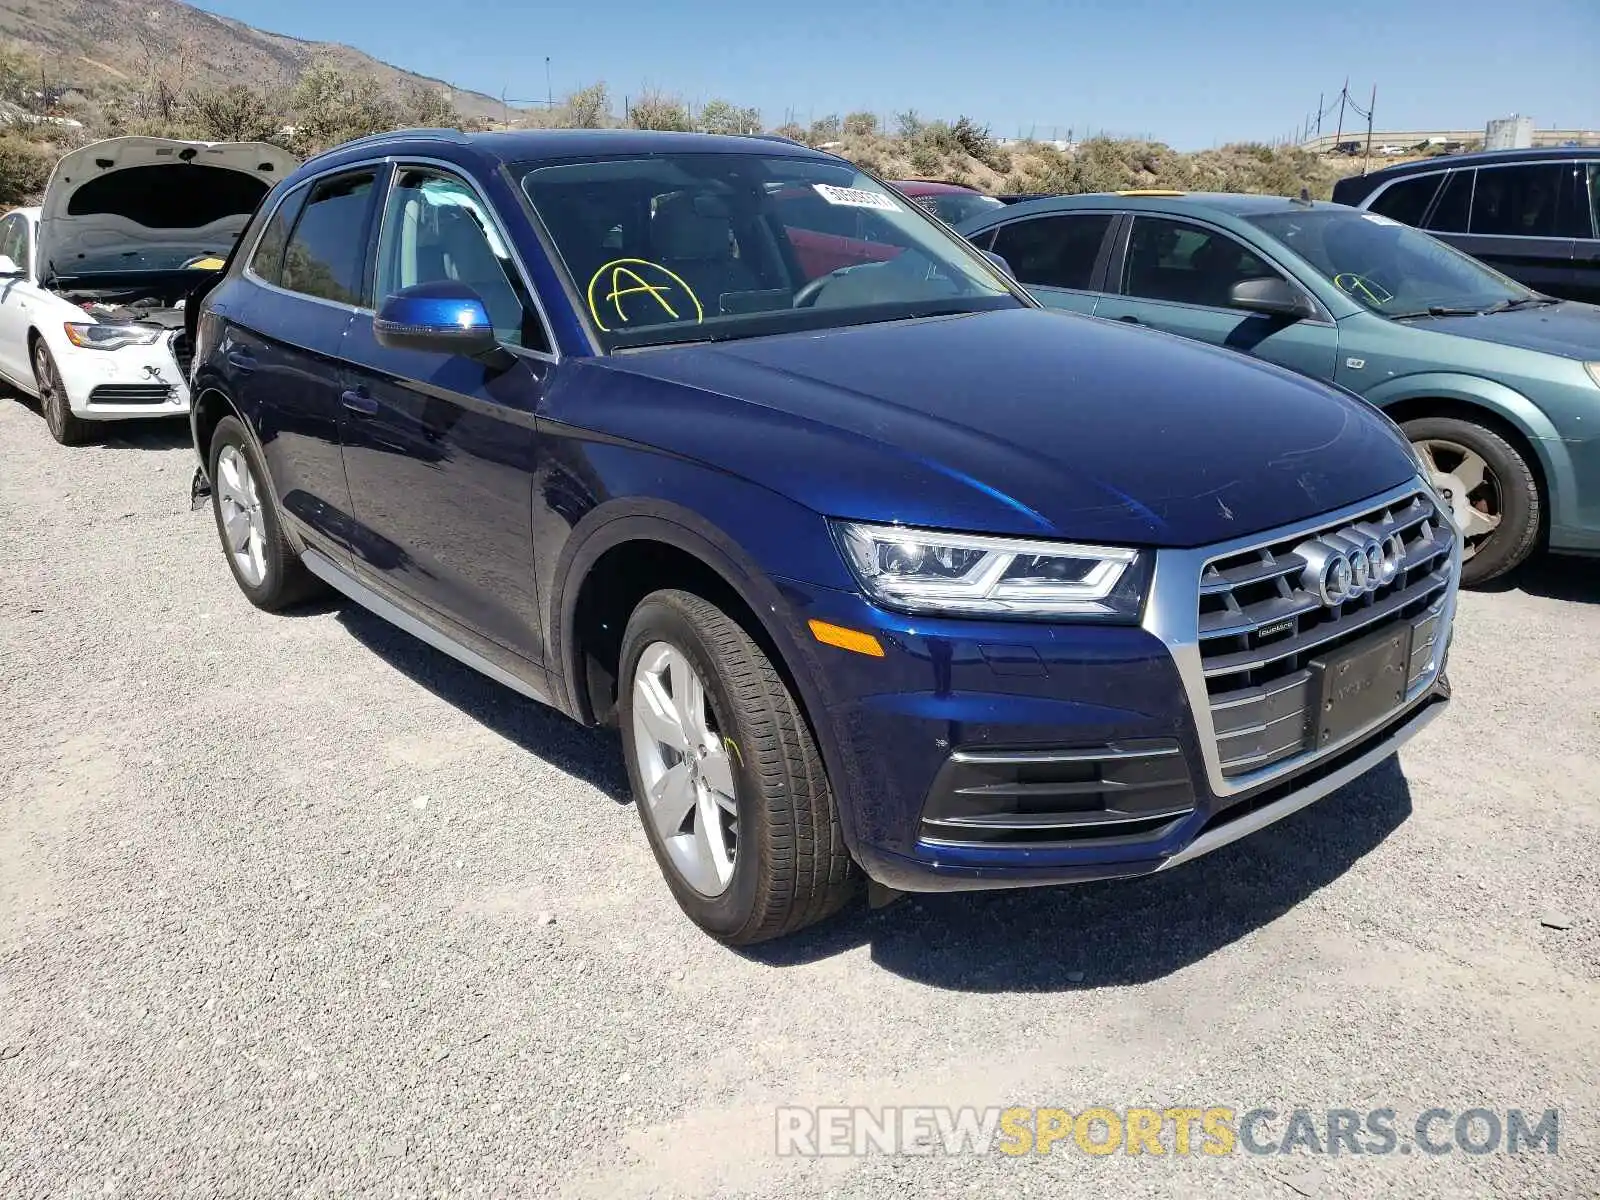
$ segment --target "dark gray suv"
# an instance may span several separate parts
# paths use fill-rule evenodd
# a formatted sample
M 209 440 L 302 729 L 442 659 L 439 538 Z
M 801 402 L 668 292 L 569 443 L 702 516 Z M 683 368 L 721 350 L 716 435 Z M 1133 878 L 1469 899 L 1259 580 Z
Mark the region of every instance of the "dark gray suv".
M 1484 152 L 1406 163 L 1337 182 L 1332 199 L 1425 229 L 1529 287 L 1553 296 L 1600 304 L 1600 146 Z

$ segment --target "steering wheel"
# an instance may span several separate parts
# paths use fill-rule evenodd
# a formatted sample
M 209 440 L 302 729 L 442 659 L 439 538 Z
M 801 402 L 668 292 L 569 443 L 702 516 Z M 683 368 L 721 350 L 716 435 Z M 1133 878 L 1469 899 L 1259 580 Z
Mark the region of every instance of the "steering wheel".
M 791 308 L 813 307 L 818 296 L 831 282 L 847 273 L 856 269 L 856 263 L 835 269 L 810 281 L 797 290 L 792 300 Z

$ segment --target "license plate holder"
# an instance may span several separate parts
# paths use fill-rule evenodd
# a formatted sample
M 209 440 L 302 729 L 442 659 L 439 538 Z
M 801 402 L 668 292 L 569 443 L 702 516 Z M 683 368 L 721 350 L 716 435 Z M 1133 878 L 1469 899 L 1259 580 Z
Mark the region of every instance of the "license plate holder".
M 1313 724 L 1318 748 L 1328 746 L 1377 721 L 1403 704 L 1409 679 L 1413 627 L 1408 623 L 1397 623 L 1373 635 L 1311 660 L 1313 694 L 1319 698 Z

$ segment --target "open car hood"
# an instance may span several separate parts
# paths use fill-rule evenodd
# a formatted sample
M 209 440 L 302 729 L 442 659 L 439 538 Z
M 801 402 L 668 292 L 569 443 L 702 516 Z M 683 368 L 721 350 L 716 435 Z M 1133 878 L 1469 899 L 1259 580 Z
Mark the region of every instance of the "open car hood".
M 38 259 L 41 278 L 179 269 L 192 259 L 207 267 L 226 257 L 262 196 L 298 165 L 297 157 L 267 143 L 214 143 L 131 136 L 99 141 L 69 153 L 58 162 L 44 191 L 38 235 Z

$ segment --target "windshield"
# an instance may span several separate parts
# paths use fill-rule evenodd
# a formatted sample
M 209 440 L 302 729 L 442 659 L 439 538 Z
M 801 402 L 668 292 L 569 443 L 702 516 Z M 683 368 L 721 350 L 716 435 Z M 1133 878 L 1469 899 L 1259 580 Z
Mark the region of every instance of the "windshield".
M 933 212 L 948 224 L 955 225 L 997 208 L 1005 207 L 1002 201 L 986 195 L 950 192 L 930 194 L 913 197 L 915 203 Z
M 545 225 L 605 349 L 740 337 L 1023 306 L 996 270 L 965 241 L 939 228 L 909 201 L 844 163 L 757 154 L 692 153 L 641 156 L 600 156 L 527 166 L 521 186 Z
M 1372 311 L 1391 317 L 1425 315 L 1436 309 L 1479 312 L 1534 301 L 1535 294 L 1433 237 L 1380 215 L 1347 209 L 1325 208 L 1252 216 L 1247 220 L 1295 251 L 1347 295 Z

